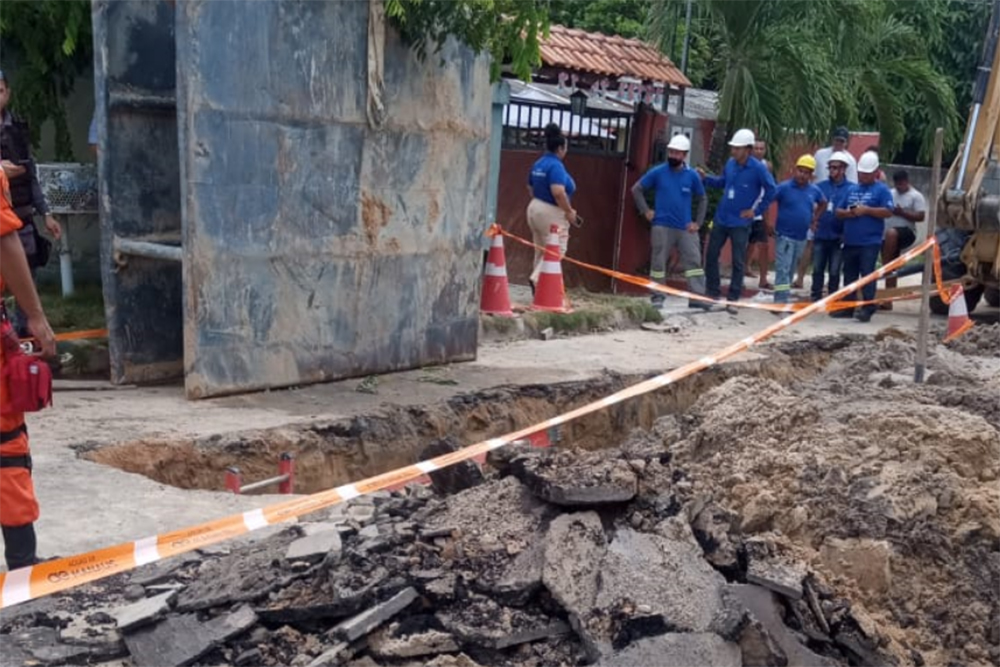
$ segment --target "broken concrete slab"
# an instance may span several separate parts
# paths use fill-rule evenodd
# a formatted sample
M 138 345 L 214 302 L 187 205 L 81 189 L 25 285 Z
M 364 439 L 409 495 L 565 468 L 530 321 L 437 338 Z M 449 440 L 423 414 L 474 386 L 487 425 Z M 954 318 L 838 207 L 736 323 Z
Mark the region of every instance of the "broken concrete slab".
M 598 591 L 598 565 L 603 559 L 607 546 L 601 518 L 594 512 L 588 511 L 560 515 L 550 524 L 544 543 L 542 580 L 556 601 L 571 614 L 581 614 L 593 607 Z
M 526 603 L 542 586 L 542 578 L 545 546 L 543 541 L 539 541 L 532 544 L 525 550 L 516 555 L 514 559 L 499 579 L 486 585 L 488 591 L 497 597 L 498 601 L 514 606 L 520 606 Z
M 145 626 L 124 638 L 135 665 L 156 665 L 160 667 L 181 667 L 191 664 L 220 644 L 246 631 L 256 623 L 257 618 L 252 610 L 245 606 L 237 610 L 203 623 L 193 614 L 186 614 L 170 616 L 152 626 Z
M 722 606 L 721 592 L 725 585 L 725 579 L 705 561 L 686 521 L 675 516 L 670 522 L 677 525 L 659 526 L 656 534 L 642 533 L 629 529 L 619 529 L 599 567 L 600 583 L 594 606 L 599 610 L 618 610 L 626 606 L 636 608 L 636 614 L 648 619 L 654 616 L 662 617 L 665 626 L 675 631 L 704 632 L 709 631 Z
M 334 667 L 341 664 L 344 656 L 350 651 L 350 645 L 346 642 L 342 642 L 337 644 L 325 651 L 308 664 L 308 667 Z
M 346 522 L 346 518 L 339 521 L 314 522 L 299 524 L 304 538 L 321 533 L 331 531 L 335 531 L 342 537 L 354 533 L 355 529 Z
M 158 620 L 167 614 L 178 595 L 177 591 L 173 590 L 133 603 L 114 612 L 113 616 L 119 630 L 126 633 L 143 625 L 149 624 Z
M 566 507 L 587 507 L 628 502 L 634 498 L 638 489 L 638 477 L 626 460 L 594 452 L 581 453 L 577 452 L 560 451 L 556 452 L 546 452 L 538 456 L 521 458 L 511 463 L 510 469 L 535 495 L 547 502 Z
M 391 588 L 388 569 L 380 566 L 365 567 L 345 567 L 328 570 L 323 581 L 298 580 L 291 583 L 271 596 L 268 602 L 255 609 L 261 618 L 271 624 L 298 623 L 326 619 L 340 619 L 357 614 L 375 601 L 378 591 Z M 401 585 L 394 590 L 401 590 Z
M 474 597 L 459 608 L 438 613 L 437 617 L 442 626 L 446 630 L 466 643 L 489 649 L 500 650 L 523 644 L 564 635 L 570 633 L 571 629 L 565 622 L 542 615 L 524 610 L 505 607 L 486 597 Z
M 145 587 L 165 582 L 175 577 L 183 567 L 201 560 L 186 553 L 185 555 L 153 563 L 139 567 L 131 576 L 129 583 Z
M 544 557 L 542 580 L 554 599 L 567 611 L 571 626 L 580 638 L 589 659 L 596 660 L 605 649 L 586 627 L 586 620 L 594 606 L 598 591 L 599 565 L 602 561 L 607 547 L 606 538 L 600 518 L 594 511 L 559 515 L 550 525 L 545 538 Z
M 786 656 L 788 667 L 835 667 L 837 663 L 812 651 L 801 643 L 793 632 L 786 626 L 782 617 L 781 606 L 775 593 L 768 589 L 753 584 L 728 584 L 726 588 L 727 595 L 742 604 L 755 620 L 761 623 Z
M 215 636 L 207 626 L 200 622 L 194 614 L 184 614 L 169 617 L 153 626 L 146 626 L 125 637 L 125 641 L 135 665 L 156 665 L 160 667 L 183 667 L 193 663 L 213 649 L 216 642 Z
M 606 657 L 598 663 L 598 667 L 687 667 L 702 666 L 723 667 L 741 667 L 741 653 L 737 645 L 711 633 L 672 633 L 653 637 L 642 639 L 626 647 L 614 655 Z
M 176 604 L 178 611 L 194 611 L 233 603 L 254 601 L 288 584 L 290 574 L 282 564 L 287 548 L 294 538 L 292 533 L 286 531 L 267 540 L 252 544 L 245 549 L 214 560 L 205 561 L 200 568 L 197 576 L 179 596 Z
M 411 658 L 459 651 L 459 646 L 452 635 L 434 629 L 403 635 L 397 633 L 398 626 L 380 630 L 369 636 L 368 643 L 369 649 L 374 656 L 387 659 L 400 658 Z
M 110 640 L 89 642 L 61 641 L 56 629 L 49 627 L 35 627 L 11 633 L 0 640 L 0 664 L 43 665 L 93 664 L 124 657 L 127 653 L 127 649 L 118 635 L 114 634 Z
M 326 530 L 309 535 L 296 540 L 289 545 L 285 555 L 287 561 L 302 561 L 310 563 L 318 562 L 329 556 L 337 557 L 342 549 L 340 533 L 336 530 Z
M 747 577 L 748 582 L 762 586 L 785 596 L 792 600 L 800 600 L 803 596 L 803 580 L 808 573 L 804 565 L 786 560 L 777 553 L 772 543 L 764 538 L 749 538 L 745 543 L 748 562 Z
M 411 587 L 407 587 L 386 601 L 344 621 L 329 632 L 331 636 L 350 642 L 356 641 L 389 620 L 408 606 L 418 597 L 417 591 Z

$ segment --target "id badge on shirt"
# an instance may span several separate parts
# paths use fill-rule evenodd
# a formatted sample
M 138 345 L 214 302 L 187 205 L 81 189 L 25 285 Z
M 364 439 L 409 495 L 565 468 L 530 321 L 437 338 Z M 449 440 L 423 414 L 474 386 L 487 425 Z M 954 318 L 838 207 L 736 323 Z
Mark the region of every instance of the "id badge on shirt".
M 728 192 L 728 199 L 730 200 L 734 200 L 735 198 L 735 190 L 734 188 L 730 188 Z

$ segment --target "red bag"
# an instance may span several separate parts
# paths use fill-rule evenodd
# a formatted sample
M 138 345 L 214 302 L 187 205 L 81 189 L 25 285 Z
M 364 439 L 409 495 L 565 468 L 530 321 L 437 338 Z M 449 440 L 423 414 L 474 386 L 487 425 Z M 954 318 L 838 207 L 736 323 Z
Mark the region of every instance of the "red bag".
M 2 334 L 4 353 L 3 374 L 8 386 L 9 406 L 4 407 L 11 412 L 36 412 L 52 405 L 52 375 L 50 367 L 41 357 L 27 354 L 22 350 L 10 324 L 4 320 L 2 327 Z

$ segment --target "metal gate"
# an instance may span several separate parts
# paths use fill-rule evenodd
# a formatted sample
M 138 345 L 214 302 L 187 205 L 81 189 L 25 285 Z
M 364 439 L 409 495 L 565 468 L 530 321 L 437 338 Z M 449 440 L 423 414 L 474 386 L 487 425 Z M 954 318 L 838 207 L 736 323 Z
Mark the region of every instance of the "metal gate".
M 156 210 L 108 211 L 115 236 L 105 246 L 128 254 L 128 265 L 113 276 L 107 302 L 114 335 L 129 332 L 128 316 L 141 315 L 144 325 L 176 326 L 154 347 L 172 362 L 182 355 L 187 395 L 194 398 L 341 378 L 475 358 L 478 330 L 478 295 L 492 98 L 487 61 L 450 42 L 441 55 L 421 64 L 391 30 L 369 30 L 372 13 L 368 2 L 305 2 L 282 0 L 242 3 L 191 0 L 176 4 L 176 50 L 157 54 L 161 61 L 176 57 L 178 105 L 172 108 L 173 77 L 154 93 L 165 111 L 162 132 L 173 122 L 173 172 L 149 203 Z M 114 7 L 133 15 L 126 34 L 139 36 L 149 14 L 174 4 L 105 0 L 103 35 L 114 38 Z M 371 34 L 384 34 L 381 50 L 384 116 L 370 120 Z M 125 141 L 112 107 L 101 153 Z M 129 127 L 151 126 L 158 116 L 142 105 L 129 107 Z M 108 64 L 145 55 L 108 41 Z M 138 303 L 118 314 L 123 292 L 134 302 L 145 287 L 147 312 Z M 174 30 L 173 11 L 156 34 Z M 135 355 L 150 341 L 118 349 Z M 183 309 L 181 313 L 179 264 L 183 266 Z M 106 74 L 110 98 L 117 80 Z M 182 229 L 179 247 L 169 240 Z M 153 93 L 144 93 L 137 102 L 148 103 Z M 161 292 L 170 311 L 162 314 Z

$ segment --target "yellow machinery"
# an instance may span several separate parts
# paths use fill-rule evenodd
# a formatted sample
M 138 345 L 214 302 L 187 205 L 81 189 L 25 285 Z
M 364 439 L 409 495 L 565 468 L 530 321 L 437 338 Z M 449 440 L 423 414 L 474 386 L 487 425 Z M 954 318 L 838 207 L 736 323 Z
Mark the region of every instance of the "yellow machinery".
M 942 185 L 938 202 L 938 236 L 943 256 L 943 268 L 946 279 L 962 278 L 970 313 L 983 295 L 991 307 L 1000 305 L 1000 189 L 1000 49 L 997 44 L 1000 33 L 1000 0 L 995 0 L 973 93 L 973 105 L 962 146 Z M 932 310 L 942 314 L 947 314 L 947 306 L 938 299 L 932 299 Z

